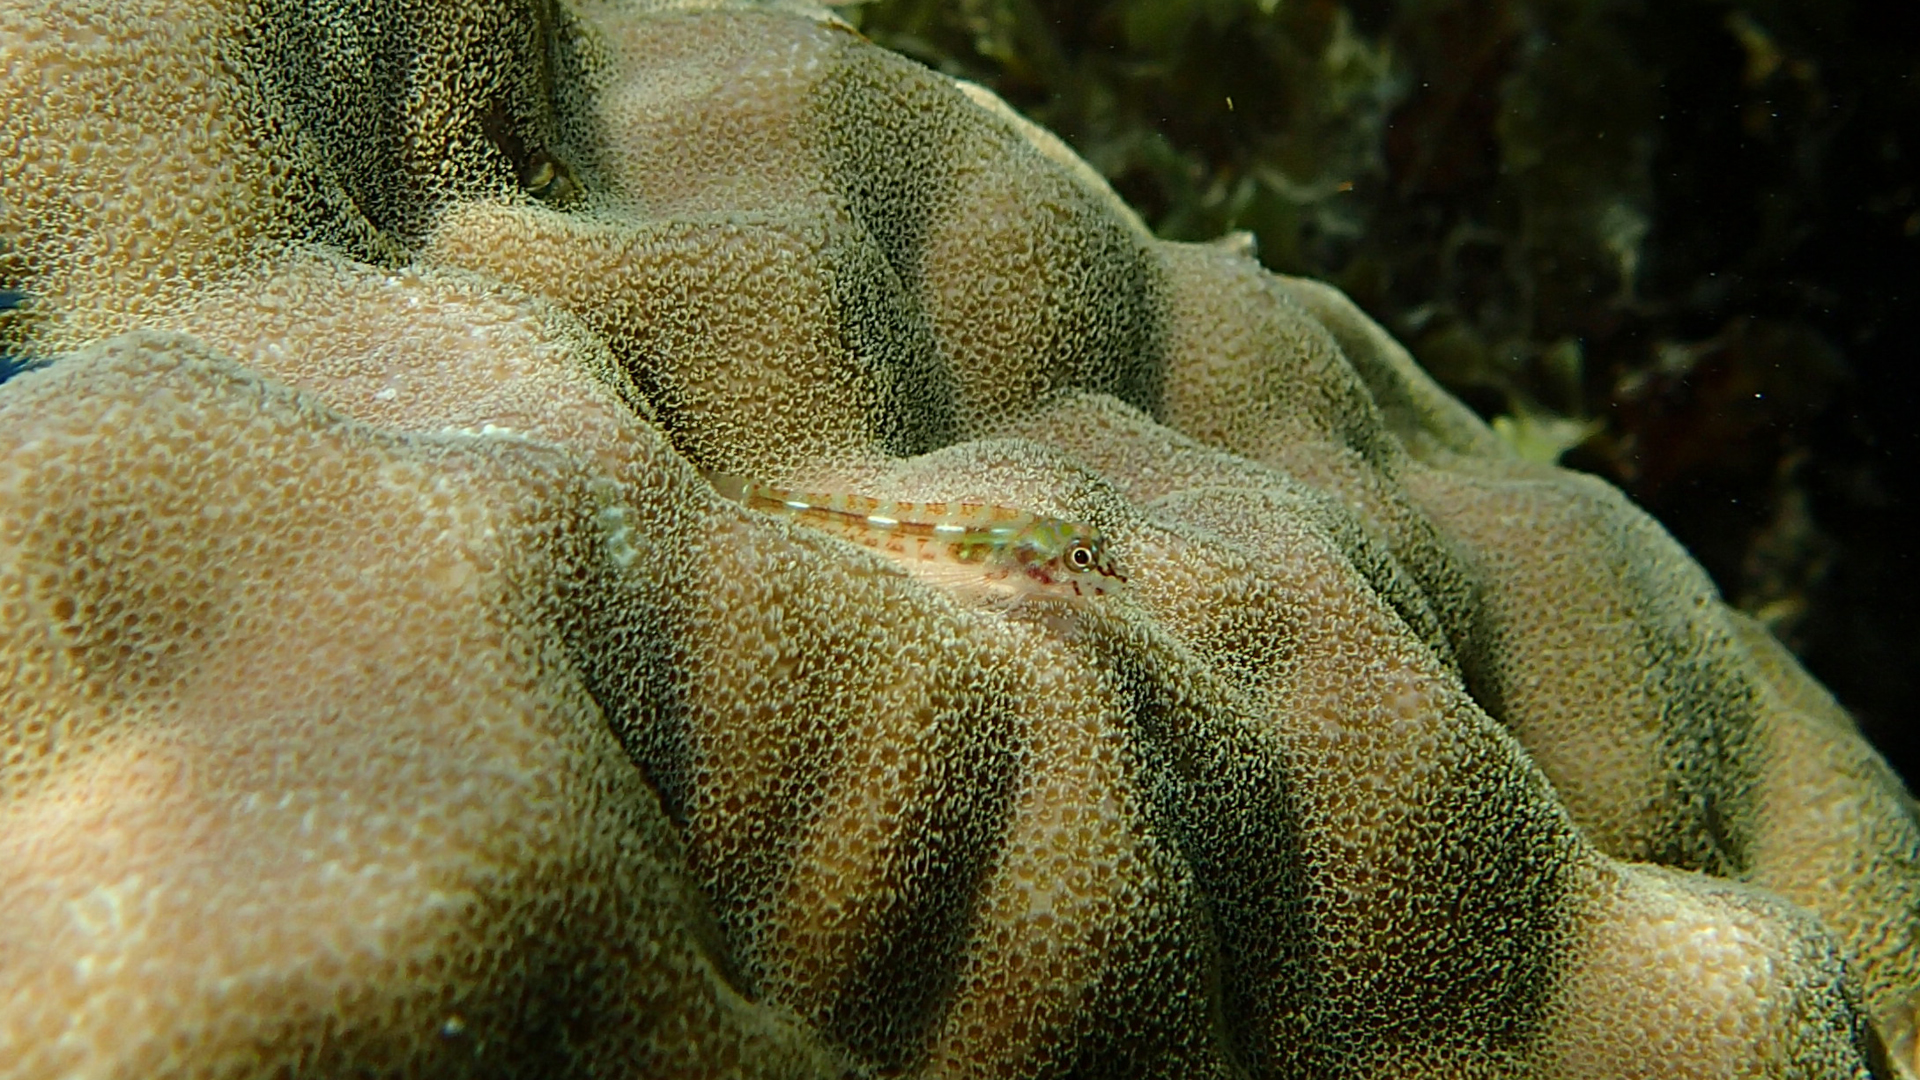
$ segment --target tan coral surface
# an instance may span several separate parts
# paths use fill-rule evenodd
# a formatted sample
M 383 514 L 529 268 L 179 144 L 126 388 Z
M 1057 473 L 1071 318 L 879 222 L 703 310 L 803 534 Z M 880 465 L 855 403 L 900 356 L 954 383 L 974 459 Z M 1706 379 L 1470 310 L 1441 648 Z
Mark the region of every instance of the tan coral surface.
M 1159 243 L 1065 149 L 987 96 L 876 48 L 825 13 L 788 5 L 386 0 L 357 4 L 67 0 L 0 7 L 0 284 L 31 299 L 0 318 L 0 346 L 46 363 L 0 386 L 0 1076 L 672 1076 L 1897 1077 L 1912 1067 L 1920 838 L 1906 793 L 1829 698 L 1647 518 L 1598 481 L 1519 461 L 1337 292 L 1269 274 L 1233 247 Z M 699 469 L 916 499 L 982 499 L 1099 525 L 1133 587 L 1082 607 L 971 608 L 868 551 L 722 500 Z

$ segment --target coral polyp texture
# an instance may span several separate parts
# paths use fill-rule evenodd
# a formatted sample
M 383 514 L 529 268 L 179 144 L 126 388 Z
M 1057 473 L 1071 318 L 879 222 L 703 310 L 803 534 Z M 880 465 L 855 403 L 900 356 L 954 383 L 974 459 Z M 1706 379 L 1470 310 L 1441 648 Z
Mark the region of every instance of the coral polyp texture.
M 59 2 L 0 8 L 0 346 L 23 365 L 0 390 L 0 1075 L 63 1076 L 1895 1077 L 1912 1074 L 1920 838 L 1907 794 L 1829 697 L 1647 517 L 1599 481 L 1520 460 L 1335 290 L 1263 271 L 1240 246 L 1160 243 L 1067 148 L 987 95 L 875 47 L 827 12 L 790 4 Z M 1098 528 L 1128 589 L 1077 604 L 977 605 L 862 546 L 722 497 L 708 475 L 887 500 L 983 502 Z

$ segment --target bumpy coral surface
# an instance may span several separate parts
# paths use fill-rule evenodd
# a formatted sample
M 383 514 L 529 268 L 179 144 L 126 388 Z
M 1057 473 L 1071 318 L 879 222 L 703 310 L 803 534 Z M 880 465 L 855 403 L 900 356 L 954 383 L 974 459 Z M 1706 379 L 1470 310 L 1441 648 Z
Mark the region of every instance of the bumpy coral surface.
M 987 96 L 876 48 L 819 10 L 702 3 L 80 3 L 0 9 L 0 287 L 26 298 L 0 318 L 7 353 L 35 361 L 0 388 L 0 1073 L 15 1076 L 497 1075 L 694 1076 L 1858 1077 L 1904 1075 L 1912 1061 L 1920 834 L 1905 792 L 1828 698 L 1766 634 L 1726 608 L 1682 550 L 1609 487 L 1518 459 L 1335 291 L 1267 273 L 1235 247 L 1160 243 L 1068 151 Z M 1079 607 L 970 607 L 867 550 L 721 499 L 701 469 L 900 499 L 977 499 L 1097 524 L 1133 585 Z

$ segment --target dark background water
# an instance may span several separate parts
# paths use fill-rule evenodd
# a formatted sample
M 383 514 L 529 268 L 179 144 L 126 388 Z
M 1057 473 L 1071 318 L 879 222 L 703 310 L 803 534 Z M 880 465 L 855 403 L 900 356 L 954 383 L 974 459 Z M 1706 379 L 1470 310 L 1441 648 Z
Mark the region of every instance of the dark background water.
M 1920 498 L 1920 392 L 1914 371 L 1920 316 L 1920 5 L 1891 3 L 1574 0 L 1122 0 L 887 0 L 844 10 L 875 40 L 993 89 L 1082 152 L 1164 237 L 1199 240 L 1248 229 L 1270 267 L 1340 284 L 1473 408 L 1624 488 L 1696 554 L 1731 602 L 1762 619 L 1840 697 L 1911 784 L 1920 772 L 1920 580 L 1910 523 Z

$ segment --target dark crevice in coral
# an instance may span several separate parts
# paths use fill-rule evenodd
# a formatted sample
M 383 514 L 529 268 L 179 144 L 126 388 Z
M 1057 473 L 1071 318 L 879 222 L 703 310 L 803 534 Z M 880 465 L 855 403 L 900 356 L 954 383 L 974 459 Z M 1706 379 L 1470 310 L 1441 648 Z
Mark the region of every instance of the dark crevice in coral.
M 17 346 L 10 346 L 9 341 L 17 338 L 16 325 L 21 322 L 27 300 L 25 294 L 12 289 L 0 288 L 0 384 L 25 371 L 41 366 L 41 362 L 33 357 L 18 350 Z
M 485 26 L 475 26 L 469 9 L 450 6 L 435 20 L 410 19 L 392 0 L 362 0 L 352 18 L 321 19 L 280 11 L 290 0 L 272 0 L 248 27 L 276 27 L 275 34 L 245 32 L 226 44 L 224 60 L 267 109 L 250 118 L 259 139 L 284 143 L 314 169 L 288 197 L 302 217 L 295 227 L 308 238 L 342 246 L 354 256 L 381 264 L 397 263 L 422 239 L 440 208 L 460 199 L 503 198 L 520 189 L 550 201 L 562 201 L 576 190 L 571 166 L 551 145 L 561 107 L 554 99 L 552 68 L 567 57 L 556 36 L 557 14 L 550 0 L 529 0 L 492 9 Z M 489 85 L 454 88 L 460 72 L 485 72 Z
M 1309 910 L 1311 884 L 1301 870 L 1312 863 L 1302 844 L 1288 782 L 1274 749 L 1225 718 L 1240 715 L 1239 709 L 1210 709 L 1175 692 L 1175 681 L 1154 668 L 1151 652 L 1131 643 L 1103 657 L 1129 701 L 1130 751 L 1142 779 L 1143 809 L 1190 875 L 1194 903 L 1211 916 L 1214 991 L 1206 995 L 1166 995 L 1168 1000 L 1208 1000 L 1221 1012 L 1219 1022 L 1198 1024 L 1169 1016 L 1168 1029 L 1217 1030 L 1227 1042 L 1227 1056 L 1250 1074 L 1291 1075 L 1324 1052 L 1310 1021 L 1317 977 Z M 1292 1055 L 1287 1063 L 1267 1059 L 1269 1049 Z
M 875 132 L 888 130 L 885 118 L 866 111 L 879 101 L 911 111 L 928 89 L 892 67 L 885 70 L 895 78 L 883 84 L 868 65 L 846 65 L 815 89 L 810 103 L 817 129 L 825 133 L 827 167 L 853 219 L 864 228 L 887 268 L 884 274 L 854 272 L 834 275 L 841 313 L 836 321 L 849 355 L 875 368 L 895 400 L 914 407 L 874 409 L 891 426 L 873 433 L 877 442 L 898 456 L 914 456 L 948 445 L 960 438 L 959 391 L 953 372 L 941 359 L 927 311 L 922 263 L 926 238 L 953 198 L 949 151 L 928 129 L 914 128 L 909 138 L 891 137 L 883 147 L 874 143 Z
M 1009 701 L 985 708 L 964 706 L 935 720 L 951 741 L 951 748 L 931 754 L 928 767 L 951 774 L 928 785 L 934 790 L 964 790 L 978 794 L 978 799 L 919 799 L 909 812 L 921 818 L 902 822 L 904 832 L 919 841 L 903 851 L 887 877 L 906 884 L 868 936 L 866 949 L 851 965 L 850 976 L 840 986 L 822 1031 L 865 1063 L 891 1075 L 922 1066 L 925 1048 L 945 1022 L 970 942 L 980 941 L 981 906 L 988 896 L 987 885 L 1000 865 L 1016 814 L 1015 801 L 1022 775 L 1017 751 L 1018 725 Z
M 14 377 L 26 371 L 31 370 L 42 365 L 29 357 L 16 356 L 0 350 L 0 383 L 4 383 Z

